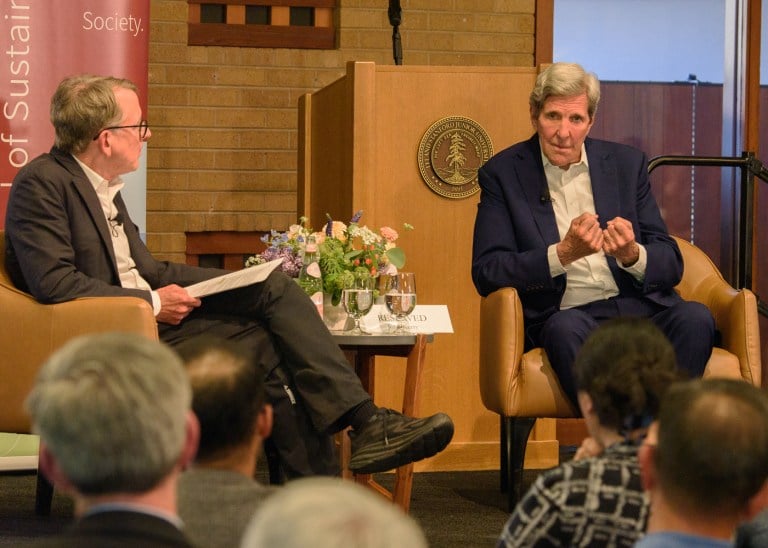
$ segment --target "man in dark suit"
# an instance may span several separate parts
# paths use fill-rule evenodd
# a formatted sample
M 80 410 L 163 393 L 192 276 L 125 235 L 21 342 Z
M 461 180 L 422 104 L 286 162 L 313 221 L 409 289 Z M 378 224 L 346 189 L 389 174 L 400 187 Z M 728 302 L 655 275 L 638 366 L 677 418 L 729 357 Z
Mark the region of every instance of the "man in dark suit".
M 536 135 L 495 155 L 479 170 L 480 198 L 474 232 L 472 274 L 477 291 L 483 296 L 508 285 L 517 289 L 523 306 L 527 347 L 543 347 L 564 391 L 575 405 L 576 393 L 571 369 L 578 349 L 599 323 L 616 316 L 650 317 L 674 345 L 679 366 L 693 376 L 702 375 L 714 343 L 714 321 L 704 304 L 683 301 L 673 288 L 681 279 L 683 266 L 680 251 L 669 234 L 650 189 L 645 155 L 632 147 L 588 138 L 600 97 L 599 80 L 577 64 L 555 63 L 540 73 L 530 97 L 530 115 Z
M 382 471 L 437 454 L 448 444 L 453 434 L 452 420 L 442 412 L 419 420 L 375 406 L 309 300 L 293 280 L 275 271 L 263 282 L 198 299 L 191 296 L 184 286 L 221 275 L 224 271 L 155 260 L 143 243 L 121 197 L 121 175 L 137 169 L 142 146 L 152 135 L 144 118 L 134 83 L 122 79 L 85 75 L 63 79 L 52 98 L 51 116 L 56 136 L 52 152 L 38 156 L 19 171 L 12 185 L 6 213 L 6 267 L 15 284 L 45 304 L 92 296 L 137 296 L 153 305 L 161 339 L 173 345 L 204 332 L 227 338 L 247 340 L 266 373 L 280 372 L 290 401 L 306 410 L 316 434 L 327 437 L 349 425 L 352 429 L 351 470 L 365 474 Z M 328 462 L 324 455 L 314 457 L 312 451 L 291 476 L 333 472 L 311 468 L 318 462 Z M 272 436 L 292 437 L 284 429 L 290 421 L 277 417 Z M 303 439 L 289 439 L 277 447 L 303 443 Z
M 198 445 L 199 425 L 191 408 L 191 389 L 180 359 L 166 344 L 131 334 L 107 333 L 73 339 L 45 363 L 26 402 L 35 432 L 40 435 L 40 469 L 57 488 L 73 496 L 77 521 L 61 535 L 42 539 L 34 545 L 57 547 L 188 547 L 192 545 L 182 532 L 176 509 L 176 485 L 181 472 L 193 458 Z

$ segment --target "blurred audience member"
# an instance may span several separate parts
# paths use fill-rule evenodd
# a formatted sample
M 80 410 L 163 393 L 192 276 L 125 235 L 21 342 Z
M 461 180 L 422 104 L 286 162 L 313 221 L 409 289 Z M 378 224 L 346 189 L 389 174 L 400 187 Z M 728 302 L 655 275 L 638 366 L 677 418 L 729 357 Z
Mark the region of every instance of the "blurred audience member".
M 72 495 L 75 501 L 77 520 L 64 534 L 40 540 L 39 546 L 64 547 L 186 547 L 191 545 L 182 532 L 176 505 L 176 486 L 178 477 L 194 456 L 198 439 L 198 423 L 190 408 L 191 390 L 180 360 L 174 352 L 162 343 L 133 335 L 112 333 L 82 337 L 72 341 L 53 355 L 42 368 L 26 403 L 36 433 L 40 435 L 40 468 L 56 488 Z
M 427 548 L 427 542 L 417 523 L 399 508 L 379 495 L 355 483 L 337 478 L 319 477 L 294 480 L 268 499 L 257 512 L 247 529 L 241 548 L 358 548 Z
M 768 396 L 761 390 L 743 381 L 731 379 L 707 379 L 678 383 L 669 389 L 661 405 L 658 420 L 640 451 L 640 461 L 644 486 L 650 495 L 651 509 L 647 535 L 637 544 L 637 548 L 676 547 L 718 547 L 733 546 L 735 529 L 742 523 L 754 517 L 762 509 L 768 506 Z
M 656 414 L 664 389 L 677 378 L 675 352 L 667 337 L 648 319 L 618 318 L 606 322 L 591 334 L 578 354 L 574 365 L 578 402 L 590 436 L 585 441 L 573 460 L 540 475 L 516 508 L 504 528 L 498 542 L 498 547 L 556 546 L 569 547 L 632 546 L 644 531 L 648 514 L 648 504 L 643 492 L 637 458 L 638 444 Z
M 272 408 L 265 401 L 263 377 L 247 347 L 236 341 L 208 336 L 201 336 L 187 341 L 176 348 L 183 360 L 192 386 L 193 400 L 192 407 L 200 423 L 200 441 L 197 456 L 191 468 L 181 475 L 178 488 L 179 513 L 185 525 L 185 531 L 197 547 L 238 546 L 245 528 L 259 505 L 274 490 L 255 481 L 256 466 L 264 438 L 269 436 L 272 423 Z
M 764 548 L 768 547 L 768 509 L 762 511 L 756 518 L 743 524 L 737 531 L 736 542 L 736 548 Z

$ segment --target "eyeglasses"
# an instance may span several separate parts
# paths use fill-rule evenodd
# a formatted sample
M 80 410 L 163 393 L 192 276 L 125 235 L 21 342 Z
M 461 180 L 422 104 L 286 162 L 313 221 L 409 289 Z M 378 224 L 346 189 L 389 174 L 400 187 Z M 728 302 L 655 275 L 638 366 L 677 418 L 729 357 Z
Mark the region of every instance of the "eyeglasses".
M 141 120 L 139 124 L 133 125 L 112 126 L 101 129 L 96 135 L 93 140 L 99 139 L 98 138 L 103 131 L 109 130 L 131 128 L 139 128 L 139 136 L 141 141 L 145 139 L 149 129 L 149 126 L 147 120 Z

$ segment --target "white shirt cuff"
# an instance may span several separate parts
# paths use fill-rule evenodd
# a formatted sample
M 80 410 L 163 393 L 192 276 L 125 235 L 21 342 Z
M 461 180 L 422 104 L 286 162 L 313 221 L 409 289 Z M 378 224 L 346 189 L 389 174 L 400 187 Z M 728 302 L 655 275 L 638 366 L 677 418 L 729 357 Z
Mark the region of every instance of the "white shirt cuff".
M 566 273 L 566 271 L 564 267 L 559 259 L 557 252 L 557 244 L 551 244 L 548 248 L 547 254 L 549 266 L 550 273 L 553 278 Z
M 644 246 L 638 243 L 639 256 L 636 262 L 630 266 L 626 267 L 623 266 L 620 261 L 617 261 L 618 266 L 633 276 L 638 282 L 643 282 L 647 265 L 647 252 Z
M 149 293 L 151 293 L 153 310 L 154 311 L 154 315 L 157 316 L 161 310 L 161 301 L 159 296 L 157 292 L 153 290 Z

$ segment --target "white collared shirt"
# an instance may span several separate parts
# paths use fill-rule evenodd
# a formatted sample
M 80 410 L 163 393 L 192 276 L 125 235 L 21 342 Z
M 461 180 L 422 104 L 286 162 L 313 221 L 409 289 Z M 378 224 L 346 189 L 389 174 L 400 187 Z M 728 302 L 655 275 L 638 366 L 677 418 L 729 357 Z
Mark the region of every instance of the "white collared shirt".
M 146 280 L 139 273 L 131 256 L 129 242 L 124 230 L 124 221 L 118 223 L 116 219 L 118 211 L 114 203 L 115 196 L 123 188 L 124 183 L 120 177 L 107 181 L 92 169 L 77 158 L 73 156 L 83 170 L 96 192 L 109 227 L 121 286 L 125 288 L 140 289 L 150 291 L 155 315 L 160 311 L 160 301 L 159 297 Z
M 559 308 L 566 309 L 619 295 L 619 290 L 611 272 L 604 251 L 600 251 L 563 266 L 557 254 L 557 244 L 551 244 L 548 249 L 548 258 L 550 273 L 554 277 L 565 273 L 567 277 L 566 288 Z M 570 165 L 566 171 L 553 165 L 542 151 L 542 160 L 559 234 L 562 241 L 569 229 L 571 221 L 583 213 L 596 213 L 585 146 L 582 143 L 581 161 Z M 619 266 L 641 281 L 644 276 L 647 257 L 645 248 L 638 244 L 640 252 L 639 260 L 630 267 Z

